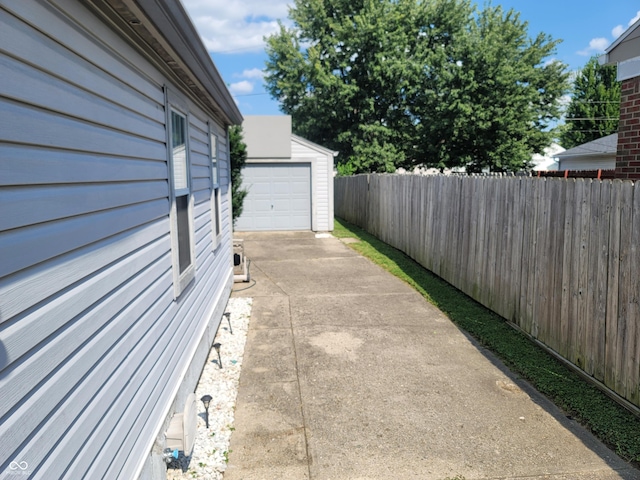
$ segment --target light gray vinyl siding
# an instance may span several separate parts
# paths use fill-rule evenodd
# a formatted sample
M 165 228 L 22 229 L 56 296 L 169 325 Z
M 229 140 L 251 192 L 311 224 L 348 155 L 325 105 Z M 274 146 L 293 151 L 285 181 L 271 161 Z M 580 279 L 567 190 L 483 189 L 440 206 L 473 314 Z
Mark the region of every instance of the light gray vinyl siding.
M 306 161 L 312 163 L 312 187 L 313 197 L 312 201 L 313 209 L 312 214 L 313 222 L 312 229 L 316 231 L 333 231 L 333 159 L 332 155 L 326 153 L 315 149 L 310 146 L 300 142 L 293 138 L 291 142 L 291 148 L 292 160 L 298 162 Z
M 593 155 L 587 156 L 566 157 L 560 158 L 559 167 L 560 170 L 587 170 L 610 169 L 615 169 L 615 155 Z
M 174 302 L 169 213 L 170 203 L 165 123 L 164 86 L 180 89 L 145 57 L 77 0 L 28 1 L 3 0 L 0 6 L 0 276 L 0 478 L 12 461 L 28 462 L 30 478 L 130 478 L 146 458 L 173 403 L 176 390 L 208 326 L 215 329 L 232 284 L 230 220 L 223 221 L 222 244 L 213 251 L 210 208 L 211 186 L 208 152 L 208 122 L 214 124 L 222 159 L 228 156 L 226 129 L 198 104 L 188 99 L 196 274 L 193 283 Z M 222 219 L 229 219 L 228 160 L 221 162 Z

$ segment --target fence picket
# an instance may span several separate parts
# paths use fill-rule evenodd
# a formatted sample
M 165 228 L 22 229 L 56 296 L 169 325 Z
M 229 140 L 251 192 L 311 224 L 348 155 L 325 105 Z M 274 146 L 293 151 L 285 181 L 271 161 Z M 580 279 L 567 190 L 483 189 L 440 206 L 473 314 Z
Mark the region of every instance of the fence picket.
M 620 238 L 619 261 L 618 290 L 618 332 L 616 350 L 616 363 L 615 368 L 617 373 L 614 391 L 626 393 L 626 384 L 631 376 L 630 367 L 632 342 L 635 338 L 635 332 L 633 327 L 634 321 L 628 316 L 632 295 L 630 291 L 631 279 L 631 268 L 630 257 L 632 240 L 631 236 L 632 230 L 632 221 L 633 185 L 629 182 L 622 182 L 620 210 Z
M 513 180 L 513 189 L 512 193 L 513 203 L 513 214 L 511 219 L 513 232 L 513 241 L 510 243 L 512 250 L 510 257 L 510 274 L 511 302 L 509 314 L 507 319 L 517 324 L 518 320 L 517 314 L 520 308 L 520 273 L 522 260 L 523 246 L 523 234 L 524 204 L 523 193 L 526 181 L 517 178 Z
M 607 301 L 608 283 L 610 215 L 612 200 L 611 194 L 612 182 L 608 180 L 601 183 L 600 188 L 600 200 L 599 204 L 600 212 L 598 231 L 598 245 L 599 251 L 596 259 L 597 265 L 596 298 L 596 306 L 594 314 L 595 325 L 594 326 L 594 337 L 596 342 L 594 360 L 594 377 L 603 383 L 605 379 L 606 351 L 606 337 Z
M 630 325 L 628 338 L 627 365 L 628 376 L 627 377 L 625 398 L 627 398 L 633 403 L 637 405 L 640 401 L 640 327 L 637 322 L 640 315 L 640 277 L 632 267 L 640 264 L 640 245 L 638 245 L 638 239 L 640 239 L 640 182 L 635 182 L 633 191 L 632 216 L 631 248 L 629 258 L 629 264 L 632 268 L 632 272 L 629 284 L 629 304 L 628 315 Z
M 588 316 L 585 322 L 586 326 L 585 335 L 585 361 L 583 369 L 590 375 L 594 375 L 597 352 L 597 298 L 598 260 L 600 219 L 602 214 L 601 209 L 601 196 L 602 181 L 593 181 L 590 186 L 590 207 L 589 230 L 590 234 L 588 250 L 586 253 L 588 263 L 587 268 L 587 279 L 586 288 L 587 296 L 585 304 L 585 310 Z

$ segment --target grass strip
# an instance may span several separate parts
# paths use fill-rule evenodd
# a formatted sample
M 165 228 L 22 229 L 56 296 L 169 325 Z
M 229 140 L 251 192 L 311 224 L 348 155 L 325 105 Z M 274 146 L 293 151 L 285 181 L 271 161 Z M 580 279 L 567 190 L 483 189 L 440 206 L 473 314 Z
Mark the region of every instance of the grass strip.
M 509 326 L 505 320 L 432 273 L 401 252 L 361 229 L 341 219 L 337 219 L 333 235 L 339 238 L 356 238 L 358 242 L 347 244 L 352 248 L 410 285 L 423 295 L 425 299 L 437 307 L 461 328 L 474 337 L 478 342 L 497 356 L 515 373 L 525 379 L 540 392 L 549 398 L 568 415 L 578 421 L 625 460 L 640 467 L 640 419 L 605 394 L 530 340 L 527 336 Z

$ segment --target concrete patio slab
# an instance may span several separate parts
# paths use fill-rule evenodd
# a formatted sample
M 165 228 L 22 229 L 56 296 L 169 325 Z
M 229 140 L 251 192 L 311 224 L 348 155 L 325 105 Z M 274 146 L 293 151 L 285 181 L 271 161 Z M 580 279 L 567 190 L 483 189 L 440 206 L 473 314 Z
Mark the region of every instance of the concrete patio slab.
M 412 479 L 441 480 L 462 476 L 467 480 L 485 479 L 624 480 L 640 479 L 640 474 L 508 369 L 404 283 L 358 255 L 337 239 L 318 239 L 309 232 L 245 235 L 245 250 L 257 273 L 255 286 L 232 295 L 253 297 L 254 304 L 240 383 L 230 461 L 225 479 L 288 479 L 337 480 Z
M 293 324 L 297 326 L 317 324 L 319 320 L 322 324 L 345 325 L 423 325 L 425 316 L 437 311 L 436 307 L 423 301 L 421 295 L 416 292 L 403 292 L 394 294 L 388 293 L 381 294 L 377 297 L 382 301 L 376 302 L 376 310 L 371 308 L 371 296 L 367 294 L 345 294 L 305 295 L 292 297 L 291 312 Z M 397 304 L 402 304 L 404 308 L 399 316 Z M 444 323 L 449 323 L 447 319 L 438 317 L 438 320 Z M 322 318 L 317 318 L 320 311 Z

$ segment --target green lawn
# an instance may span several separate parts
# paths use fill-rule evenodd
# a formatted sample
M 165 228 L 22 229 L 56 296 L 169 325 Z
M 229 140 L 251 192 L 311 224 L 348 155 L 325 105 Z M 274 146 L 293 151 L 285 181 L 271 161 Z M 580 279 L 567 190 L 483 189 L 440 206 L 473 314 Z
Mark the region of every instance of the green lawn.
M 422 267 L 400 251 L 384 243 L 361 229 L 337 218 L 333 235 L 339 238 L 355 238 L 359 240 L 349 246 L 410 285 L 423 295 L 425 299 L 437 307 L 462 329 L 474 337 L 481 344 L 501 359 L 512 371 L 528 381 L 557 405 L 567 414 L 578 421 L 623 458 L 640 466 L 640 419 L 599 390 L 509 325 L 503 318 L 482 306 L 463 293 Z

